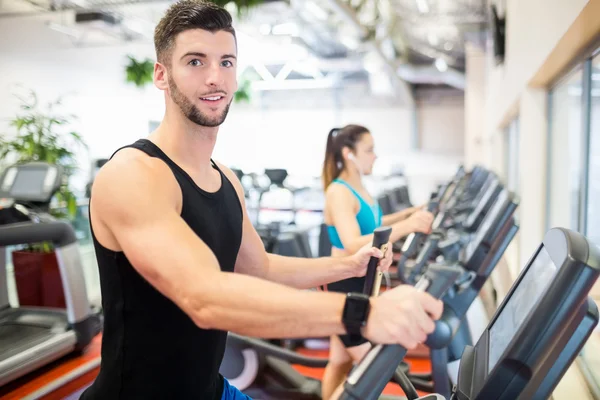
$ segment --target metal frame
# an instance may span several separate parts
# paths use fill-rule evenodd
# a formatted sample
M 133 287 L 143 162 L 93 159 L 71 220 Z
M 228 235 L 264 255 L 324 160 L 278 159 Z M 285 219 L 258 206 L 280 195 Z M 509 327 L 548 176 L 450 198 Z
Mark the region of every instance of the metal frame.
M 510 177 L 510 181 L 509 190 L 516 193 L 516 194 L 520 194 L 520 178 L 519 174 L 520 160 L 520 151 L 521 153 L 520 144 L 520 118 L 518 113 L 510 123 L 508 127 L 509 139 L 509 144 L 512 150 L 516 153 L 512 161 L 516 164 L 512 170 L 510 171 L 513 176 Z
M 578 230 L 587 236 L 588 193 L 589 181 L 589 168 L 590 152 L 589 148 L 590 140 L 591 109 L 592 59 L 588 58 L 585 62 L 583 68 L 582 91 L 582 132 L 580 152 L 582 156 L 580 159 L 581 164 L 580 179 L 580 183 L 578 219 Z
M 504 169 L 503 173 L 506 186 L 508 186 L 508 182 L 510 175 L 510 123 L 503 128 L 504 150 Z
M 550 206 L 551 202 L 551 188 L 552 182 L 551 175 L 552 159 L 553 117 L 552 119 L 553 113 L 554 89 L 548 91 L 547 106 L 547 127 L 546 150 L 546 194 L 545 199 L 546 203 L 545 222 L 545 231 L 550 230 L 551 208 Z
M 502 128 L 504 139 L 504 178 L 505 184 L 509 190 L 519 194 L 519 186 L 520 180 L 518 176 L 520 148 L 520 136 L 519 115 L 517 114 Z M 516 148 L 516 157 L 510 153 Z M 513 175 L 516 175 L 516 182 L 513 182 L 514 178 Z M 511 166 L 515 160 L 516 162 L 516 166 Z

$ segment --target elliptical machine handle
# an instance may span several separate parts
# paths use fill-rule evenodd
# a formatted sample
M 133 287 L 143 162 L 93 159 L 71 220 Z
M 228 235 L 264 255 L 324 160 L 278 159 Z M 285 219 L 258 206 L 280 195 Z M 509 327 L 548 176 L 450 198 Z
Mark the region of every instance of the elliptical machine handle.
M 411 233 L 407 238 L 401 250 L 402 254 L 399 260 L 397 267 L 397 278 L 403 282 L 406 282 L 406 264 L 409 259 L 413 258 L 417 255 L 417 251 L 419 246 L 427 235 L 421 232 L 416 233 Z M 433 213 L 437 211 L 439 204 L 438 198 L 429 202 L 427 207 L 427 211 Z
M 344 385 L 344 391 L 339 400 L 377 400 L 385 387 L 392 377 L 398 365 L 406 355 L 407 349 L 400 345 L 377 345 L 371 349 L 350 374 Z M 426 292 L 438 299 L 442 298 L 445 293 L 453 284 L 460 274 L 457 269 L 441 265 L 432 265 L 415 286 L 417 290 Z
M 415 281 L 415 279 L 422 271 L 426 266 L 431 256 L 435 250 L 437 250 L 439 241 L 442 239 L 442 235 L 438 232 L 434 231 L 429 237 L 425 245 L 421 250 L 411 271 L 406 282 L 410 284 Z
M 378 296 L 381 281 L 382 273 L 377 271 L 377 266 L 380 259 L 376 257 L 371 257 L 368 264 L 365 282 L 363 289 L 363 294 L 366 294 L 370 296 Z M 391 227 L 380 227 L 374 230 L 373 246 L 381 250 L 385 254 L 387 249 L 386 244 L 388 243 L 391 233 Z

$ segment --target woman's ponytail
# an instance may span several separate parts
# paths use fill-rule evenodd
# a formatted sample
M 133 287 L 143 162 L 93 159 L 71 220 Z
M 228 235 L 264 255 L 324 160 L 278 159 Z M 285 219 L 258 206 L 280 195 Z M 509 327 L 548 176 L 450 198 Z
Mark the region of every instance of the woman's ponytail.
M 325 191 L 333 181 L 339 177 L 345 166 L 342 154 L 343 147 L 347 147 L 354 151 L 356 144 L 362 135 L 369 132 L 365 127 L 357 125 L 348 125 L 342 128 L 335 128 L 330 131 L 327 138 L 326 150 L 322 174 L 322 180 Z
M 332 181 L 338 177 L 341 171 L 338 165 L 336 158 L 336 150 L 334 144 L 336 138 L 340 130 L 339 128 L 333 128 L 329 133 L 327 139 L 325 158 L 323 166 L 322 178 L 324 190 L 332 183 Z

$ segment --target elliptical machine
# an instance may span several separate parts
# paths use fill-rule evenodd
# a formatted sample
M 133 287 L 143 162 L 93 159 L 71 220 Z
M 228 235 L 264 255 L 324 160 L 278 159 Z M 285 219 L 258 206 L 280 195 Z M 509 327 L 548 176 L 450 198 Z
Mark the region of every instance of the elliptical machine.
M 302 376 L 291 365 L 296 364 L 309 367 L 324 368 L 328 362 L 328 358 L 307 357 L 272 344 L 264 340 L 245 337 L 229 332 L 226 351 L 220 371 L 232 384 L 251 397 L 265 400 L 278 399 L 303 400 L 321 400 L 321 386 L 320 381 Z M 382 276 L 376 270 L 379 259 L 371 256 L 366 277 L 364 293 L 378 292 Z M 374 233 L 373 247 L 381 248 L 388 240 L 392 228 L 378 228 Z
M 63 179 L 63 171 L 59 166 L 40 162 L 34 162 L 9 167 L 0 179 L 0 339 L 0 387 L 70 353 L 83 350 L 102 329 L 102 321 L 99 315 L 92 310 L 89 303 L 76 235 L 72 226 L 67 222 L 55 220 L 49 213 L 50 201 L 59 188 Z M 6 247 L 41 242 L 52 242 L 57 258 L 67 309 L 41 307 L 12 307 L 9 301 L 6 268 Z

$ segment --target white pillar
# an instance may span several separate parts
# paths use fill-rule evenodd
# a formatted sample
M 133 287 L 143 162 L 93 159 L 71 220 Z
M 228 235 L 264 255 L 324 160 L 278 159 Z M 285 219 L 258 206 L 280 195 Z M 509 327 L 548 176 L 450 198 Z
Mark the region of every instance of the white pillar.
M 489 165 L 489 160 L 485 159 L 486 153 L 484 139 L 485 105 L 486 97 L 485 93 L 486 75 L 486 56 L 484 51 L 472 44 L 466 43 L 466 76 L 465 99 L 465 165 L 468 169 L 477 164 Z
M 548 125 L 547 120 L 547 92 L 542 89 L 536 89 L 526 88 L 521 97 L 519 115 L 520 120 L 519 145 L 519 173 L 520 177 L 519 190 L 520 203 L 518 214 L 520 218 L 520 258 L 519 272 L 544 238 L 545 231 L 546 201 L 547 147 Z

